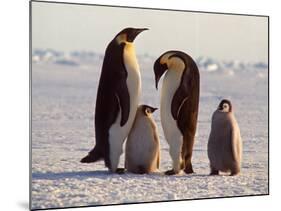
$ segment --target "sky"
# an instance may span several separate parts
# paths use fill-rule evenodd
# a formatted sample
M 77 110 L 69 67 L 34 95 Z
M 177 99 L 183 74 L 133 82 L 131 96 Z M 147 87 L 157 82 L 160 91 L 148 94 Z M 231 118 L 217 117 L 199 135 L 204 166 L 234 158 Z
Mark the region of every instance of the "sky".
M 253 62 L 267 62 L 268 56 L 268 19 L 264 17 L 203 13 L 140 9 L 66 4 L 52 3 L 32 2 L 32 48 L 47 48 L 67 52 L 78 50 L 92 51 L 99 53 L 104 53 L 106 47 L 118 32 L 127 27 L 145 27 L 149 29 L 138 36 L 135 41 L 136 50 L 137 54 L 148 54 L 152 56 L 158 56 L 168 50 L 181 50 L 196 58 L 200 56 L 204 56 L 224 60 L 237 60 Z

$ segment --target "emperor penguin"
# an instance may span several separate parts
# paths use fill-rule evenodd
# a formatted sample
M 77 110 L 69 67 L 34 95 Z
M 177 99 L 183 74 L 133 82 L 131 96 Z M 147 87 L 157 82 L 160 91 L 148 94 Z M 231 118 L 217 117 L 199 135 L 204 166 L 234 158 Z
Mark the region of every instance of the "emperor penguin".
M 159 168 L 160 158 L 160 145 L 157 126 L 153 119 L 152 114 L 157 109 L 147 105 L 140 105 L 137 111 L 133 126 L 128 136 L 126 144 L 125 163 L 125 167 L 128 172 L 139 174 L 157 172 Z
M 242 139 L 240 134 L 240 130 L 234 114 L 231 102 L 227 99 L 223 99 L 220 103 L 217 109 L 213 114 L 212 119 L 211 130 L 208 142 L 208 157 L 210 161 L 211 175 L 218 175 L 219 171 L 226 172 L 230 171 L 230 175 L 236 175 L 240 172 L 242 155 Z
M 166 175 L 178 174 L 183 169 L 186 174 L 193 173 L 193 169 L 191 161 L 194 142 L 197 124 L 199 102 L 200 78 L 198 67 L 192 58 L 184 52 L 171 50 L 164 53 L 155 61 L 154 66 L 155 79 L 156 89 L 158 89 L 158 83 L 162 75 L 165 73 L 162 85 L 161 94 L 160 110 L 161 122 L 165 137 L 169 145 L 169 152 L 173 162 L 173 168 L 165 172 Z
M 141 91 L 141 79 L 139 67 L 136 56 L 133 42 L 139 33 L 149 29 L 145 28 L 125 28 L 114 37 L 107 47 L 105 53 L 97 94 L 95 110 L 95 131 L 96 143 L 94 148 L 80 161 L 83 163 L 95 162 L 99 160 L 105 160 L 105 166 L 112 172 L 122 173 L 124 169 L 118 169 L 119 159 L 122 152 L 122 148 L 124 141 L 127 137 L 130 130 L 133 124 L 139 102 Z

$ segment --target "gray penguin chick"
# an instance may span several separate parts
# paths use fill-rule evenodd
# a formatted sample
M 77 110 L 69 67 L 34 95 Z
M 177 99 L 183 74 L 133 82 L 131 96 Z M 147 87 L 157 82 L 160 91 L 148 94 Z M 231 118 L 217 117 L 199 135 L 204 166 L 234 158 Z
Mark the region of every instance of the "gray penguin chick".
M 220 103 L 216 111 L 213 113 L 212 120 L 211 130 L 208 142 L 208 157 L 210 161 L 210 165 L 211 171 L 210 175 L 218 175 L 219 171 L 226 172 L 230 172 L 231 176 L 239 174 L 241 168 L 242 152 L 242 141 L 239 126 L 234 115 L 232 105 L 229 100 L 224 99 Z

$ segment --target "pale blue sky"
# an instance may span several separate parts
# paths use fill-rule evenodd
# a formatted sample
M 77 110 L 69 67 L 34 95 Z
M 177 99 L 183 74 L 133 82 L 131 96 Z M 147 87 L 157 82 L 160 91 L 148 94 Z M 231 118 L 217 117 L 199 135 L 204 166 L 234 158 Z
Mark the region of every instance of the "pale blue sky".
M 157 56 L 167 50 L 174 49 L 183 50 L 195 58 L 199 56 L 206 56 L 218 59 L 230 60 L 257 61 L 267 62 L 268 52 L 268 23 L 266 17 L 241 16 L 184 12 L 152 10 L 107 7 L 63 4 L 32 2 L 32 40 L 33 48 L 49 48 L 62 51 L 85 50 L 103 53 L 107 45 L 118 32 L 126 27 L 146 27 L 151 29 L 138 36 L 135 41 L 137 54 L 142 54 L 147 53 L 153 56 Z

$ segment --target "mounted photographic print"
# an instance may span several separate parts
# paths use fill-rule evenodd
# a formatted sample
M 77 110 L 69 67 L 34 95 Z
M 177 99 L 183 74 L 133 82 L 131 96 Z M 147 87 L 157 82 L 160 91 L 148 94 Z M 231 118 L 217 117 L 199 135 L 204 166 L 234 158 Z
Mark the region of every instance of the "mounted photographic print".
M 269 56 L 269 16 L 169 10 L 69 3 L 30 1 L 30 96 L 31 100 L 30 115 L 30 210 L 46 209 L 173 201 L 227 197 L 269 195 Z

